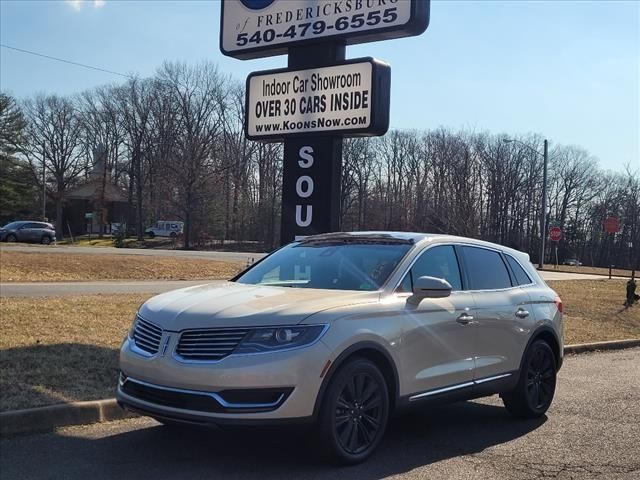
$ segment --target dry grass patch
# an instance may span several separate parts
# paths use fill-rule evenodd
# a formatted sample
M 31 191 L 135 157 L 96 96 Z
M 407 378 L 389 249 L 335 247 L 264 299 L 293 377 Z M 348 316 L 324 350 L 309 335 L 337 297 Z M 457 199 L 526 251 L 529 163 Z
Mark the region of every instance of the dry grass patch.
M 113 397 L 118 373 L 117 350 L 131 325 L 138 307 L 150 295 L 96 295 L 89 296 L 46 298 L 0 298 L 0 411 L 10 410 L 57 403 Z
M 0 282 L 22 282 L 106 280 L 178 280 L 229 279 L 242 269 L 244 264 L 187 258 L 154 257 L 148 256 L 100 254 L 60 254 L 2 251 L 0 258 Z
M 626 280 L 595 280 L 553 281 L 546 282 L 562 297 L 564 308 L 565 332 L 565 344 L 625 339 L 640 338 L 640 304 L 625 310 L 623 306 L 626 295 Z

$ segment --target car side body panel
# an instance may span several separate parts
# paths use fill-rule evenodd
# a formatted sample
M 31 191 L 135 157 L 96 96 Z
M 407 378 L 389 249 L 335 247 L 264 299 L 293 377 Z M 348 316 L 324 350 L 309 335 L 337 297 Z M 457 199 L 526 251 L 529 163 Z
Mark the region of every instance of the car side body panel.
M 475 340 L 475 373 L 474 378 L 482 378 L 494 376 L 513 371 L 517 369 L 529 336 L 535 326 L 535 319 L 529 310 L 529 296 L 525 289 L 518 287 L 508 289 L 491 291 L 476 291 L 472 293 L 475 300 L 475 311 L 474 316 L 476 323 L 471 326 Z M 530 312 L 525 318 L 520 318 L 515 314 L 519 312 Z

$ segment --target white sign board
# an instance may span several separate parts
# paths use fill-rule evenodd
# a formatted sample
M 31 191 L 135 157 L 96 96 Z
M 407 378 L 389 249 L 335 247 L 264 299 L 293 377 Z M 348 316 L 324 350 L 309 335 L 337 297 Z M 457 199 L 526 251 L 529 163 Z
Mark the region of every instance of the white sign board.
M 287 47 L 320 39 L 342 41 L 348 44 L 360 43 L 421 34 L 427 28 L 429 15 L 429 0 L 223 0 L 220 41 L 220 47 L 223 54 L 240 58 L 253 58 L 287 53 Z
M 255 72 L 247 78 L 246 117 L 246 134 L 249 139 L 275 139 L 294 134 L 327 133 L 339 133 L 349 136 L 383 135 L 388 128 L 389 111 L 390 69 L 388 65 L 372 59 L 360 59 L 335 66 L 301 70 L 276 70 L 268 72 Z

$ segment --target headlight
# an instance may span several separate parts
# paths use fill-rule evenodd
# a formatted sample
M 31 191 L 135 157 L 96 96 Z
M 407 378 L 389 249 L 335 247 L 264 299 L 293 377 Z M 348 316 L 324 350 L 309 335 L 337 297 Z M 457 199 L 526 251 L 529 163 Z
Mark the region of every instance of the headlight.
M 312 325 L 308 326 L 293 326 L 262 328 L 251 330 L 235 350 L 233 354 L 241 354 L 267 352 L 284 350 L 306 346 L 310 345 L 319 339 L 326 330 L 327 325 Z

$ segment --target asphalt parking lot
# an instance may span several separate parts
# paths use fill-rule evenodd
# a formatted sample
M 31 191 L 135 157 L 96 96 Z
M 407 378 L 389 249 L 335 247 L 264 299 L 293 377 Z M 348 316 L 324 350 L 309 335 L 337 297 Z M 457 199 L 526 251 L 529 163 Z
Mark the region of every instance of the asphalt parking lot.
M 0 441 L 0 478 L 5 479 L 138 479 L 142 478 L 165 479 L 358 479 L 373 480 L 389 478 L 407 479 L 640 479 L 640 446 L 638 432 L 640 421 L 640 348 L 627 350 L 569 356 L 561 370 L 557 395 L 547 417 L 532 421 L 517 421 L 508 417 L 497 397 L 416 412 L 394 420 L 382 446 L 368 462 L 354 467 L 332 467 L 325 464 L 308 429 L 289 430 L 203 431 L 166 429 L 150 419 L 140 418 L 91 426 L 68 428 L 54 433 L 4 438 Z

